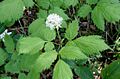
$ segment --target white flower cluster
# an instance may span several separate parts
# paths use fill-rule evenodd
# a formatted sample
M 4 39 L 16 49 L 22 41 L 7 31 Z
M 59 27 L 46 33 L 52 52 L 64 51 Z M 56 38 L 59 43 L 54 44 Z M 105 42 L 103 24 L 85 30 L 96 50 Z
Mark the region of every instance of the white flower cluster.
M 57 29 L 59 29 L 61 26 L 63 19 L 62 17 L 57 14 L 53 13 L 51 14 L 47 17 L 46 24 L 46 26 L 50 28 L 52 30 L 56 28 Z
M 8 35 L 12 34 L 12 32 L 8 32 L 7 28 L 1 35 L 0 33 L 0 40 L 1 38 L 4 42 L 4 38 L 6 34 Z

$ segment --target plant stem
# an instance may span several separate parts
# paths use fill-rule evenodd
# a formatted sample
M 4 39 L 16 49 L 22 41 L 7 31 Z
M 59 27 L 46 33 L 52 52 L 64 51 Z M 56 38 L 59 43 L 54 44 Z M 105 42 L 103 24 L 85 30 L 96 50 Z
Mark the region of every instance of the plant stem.
M 60 42 L 59 46 L 57 50 L 59 53 L 59 51 L 62 46 L 62 43 L 61 39 L 62 41 L 60 34 L 59 35 L 59 30 L 57 28 L 57 34 Z

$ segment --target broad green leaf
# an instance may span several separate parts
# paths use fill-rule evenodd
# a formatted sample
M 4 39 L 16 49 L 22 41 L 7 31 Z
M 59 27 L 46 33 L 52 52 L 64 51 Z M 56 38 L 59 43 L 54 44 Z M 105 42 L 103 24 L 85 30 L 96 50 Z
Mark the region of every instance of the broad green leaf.
M 60 54 L 62 58 L 66 59 L 70 59 L 71 61 L 71 59 L 76 60 L 74 59 L 79 59 L 83 60 L 89 58 L 87 56 L 80 51 L 80 49 L 74 46 L 67 46 L 63 47 L 60 51 Z
M 99 3 L 119 3 L 120 1 L 118 0 L 100 0 Z
M 88 67 L 78 66 L 80 67 L 76 67 L 74 70 L 77 75 L 82 79 L 94 79 L 93 75 L 89 68 Z
M 24 73 L 20 73 L 18 77 L 18 79 L 26 79 L 26 75 Z
M 15 48 L 15 45 L 13 40 L 11 36 L 7 35 L 5 35 L 4 42 L 6 49 L 8 53 L 13 53 Z
M 24 53 L 30 53 L 31 51 L 32 54 L 37 52 L 43 48 L 45 41 L 44 41 L 41 39 L 37 37 L 25 37 L 21 39 L 20 39 L 18 44 L 19 46 L 19 54 Z
M 112 4 L 102 3 L 104 4 L 100 4 L 101 11 L 103 11 L 103 15 L 105 19 L 109 22 L 111 22 L 115 23 L 115 21 L 119 21 L 120 19 L 120 4 Z
M 0 77 L 0 79 L 11 79 L 11 77 Z
M 78 21 L 76 20 L 71 23 L 69 25 L 66 31 L 65 36 L 68 40 L 72 40 L 73 39 L 77 36 L 78 32 Z
M 39 56 L 40 54 L 40 52 L 30 55 L 31 54 L 25 54 L 20 57 L 19 61 L 19 65 L 21 70 L 26 71 L 30 70 L 32 66 Z M 27 64 L 27 65 L 26 66 L 26 64 Z
M 50 67 L 55 60 L 56 60 L 57 56 L 57 52 L 55 51 L 48 51 L 50 52 L 46 52 L 40 55 L 37 60 L 36 60 L 34 65 L 33 66 L 34 70 L 38 72 L 41 72 L 46 69 L 50 68 Z
M 102 70 L 102 78 L 105 79 L 120 79 L 120 60 L 117 60 L 113 62 L 112 63 Z
M 5 0 L 1 2 L 0 5 L 0 22 L 3 22 L 1 23 L 8 21 L 9 22 L 18 20 L 21 16 L 22 18 L 23 13 L 23 9 L 24 5 L 22 1 L 23 0 Z M 8 15 L 8 13 L 9 13 L 9 14 Z
M 1 48 L 0 49 L 0 66 L 4 64 L 6 59 L 7 59 L 8 56 L 6 52 Z
M 102 14 L 102 12 L 101 12 L 99 7 L 95 7 L 93 11 L 92 12 L 92 19 L 94 23 L 97 27 L 99 29 L 104 31 L 105 29 L 104 24 L 105 26 L 104 18 Z
M 45 9 L 48 9 L 50 5 L 50 1 L 48 0 L 36 0 L 37 4 L 41 7 Z
M 20 71 L 18 64 L 20 62 L 16 61 L 12 61 L 8 62 L 5 66 L 5 71 L 8 72 L 15 73 L 19 73 Z
M 53 6 L 60 7 L 63 5 L 64 0 L 50 0 L 50 1 Z
M 96 23 L 96 25 L 99 29 L 104 31 L 104 26 L 105 22 L 104 24 L 104 19 L 108 21 L 106 22 L 110 22 L 115 23 L 115 22 L 120 20 L 120 3 L 119 3 L 115 1 L 116 2 L 112 1 L 107 2 L 101 1 L 100 1 L 94 9 L 92 13 L 92 19 L 94 23 L 95 25 Z
M 33 6 L 34 4 L 33 0 L 23 0 L 25 6 L 28 7 L 28 8 Z
M 39 37 L 44 40 L 47 41 L 53 41 L 51 40 L 55 39 L 56 35 L 55 30 L 52 30 L 48 27 L 46 27 L 45 22 L 44 20 L 40 18 L 40 19 L 35 20 L 32 24 L 30 24 L 29 28 L 29 32 L 30 36 L 35 37 Z
M 54 46 L 55 45 L 51 42 L 48 42 L 45 46 L 45 51 L 49 51 L 53 50 Z
M 95 4 L 99 1 L 97 0 L 86 0 L 86 3 L 91 4 Z M 104 0 L 104 1 L 105 1 L 106 0 Z
M 79 47 L 80 51 L 87 55 L 87 56 L 92 55 L 100 54 L 100 52 L 106 50 L 106 49 L 110 49 L 110 47 L 105 43 L 103 39 L 100 38 L 102 37 L 95 35 L 91 35 L 93 36 L 83 36 L 71 42 L 68 42 L 67 46 L 72 46 L 70 45 Z
M 68 64 L 63 61 L 64 60 L 59 60 L 55 66 L 53 73 L 53 79 L 73 79 L 73 75 L 71 70 Z
M 64 7 L 62 8 L 69 8 L 71 6 L 75 6 L 78 2 L 78 0 L 64 0 L 64 6 L 63 4 Z
M 32 70 L 32 68 L 28 74 L 26 79 L 40 79 L 40 73 L 35 71 L 36 70 Z
M 86 5 L 84 5 L 78 10 L 78 14 L 77 15 L 84 18 L 85 17 L 90 13 L 92 9 L 90 5 L 84 4 Z
M 40 9 L 38 14 L 37 14 L 39 18 L 41 18 L 46 19 L 47 17 L 47 11 L 45 10 Z
M 64 10 L 58 7 L 55 7 L 48 12 L 50 13 L 55 13 L 61 16 L 64 20 L 68 20 L 69 18 L 67 14 L 65 14 Z

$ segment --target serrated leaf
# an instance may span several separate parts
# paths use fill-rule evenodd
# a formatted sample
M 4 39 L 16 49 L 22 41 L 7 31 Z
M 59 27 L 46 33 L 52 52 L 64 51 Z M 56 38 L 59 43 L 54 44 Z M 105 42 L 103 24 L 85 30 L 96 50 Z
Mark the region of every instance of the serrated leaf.
M 11 77 L 0 77 L 0 79 L 11 79 Z
M 39 56 L 40 54 L 40 52 L 30 55 L 31 54 L 25 54 L 20 57 L 19 62 L 20 60 L 19 65 L 21 70 L 26 71 L 30 70 L 32 66 Z M 26 66 L 26 64 L 27 64 L 27 65 Z
M 50 52 L 46 52 L 40 55 L 37 60 L 36 60 L 34 65 L 33 66 L 34 70 L 38 72 L 41 72 L 46 69 L 50 68 L 50 67 L 55 60 L 56 60 L 57 56 L 57 52 L 55 51 L 48 51 Z
M 102 78 L 105 79 L 120 79 L 120 71 L 119 73 L 120 69 L 120 60 L 117 60 L 113 62 L 108 66 L 102 70 Z
M 60 7 L 63 5 L 64 0 L 50 0 L 50 1 L 53 6 Z
M 46 19 L 47 17 L 47 11 L 45 10 L 40 9 L 38 14 L 37 14 L 39 18 L 41 18 Z
M 77 39 L 73 41 L 68 43 L 67 46 L 72 46 L 70 45 L 79 47 L 80 51 L 81 51 L 88 56 L 91 55 L 101 54 L 100 53 L 100 52 L 106 50 L 106 49 L 110 49 L 110 47 L 105 43 L 103 39 L 100 38 L 102 37 L 95 35 L 91 35 L 93 36 L 83 36 L 79 38 L 77 38 Z
M 86 0 L 86 3 L 91 4 L 95 4 L 99 1 L 97 0 Z M 104 0 L 104 1 L 105 1 L 106 0 Z
M 60 50 L 60 54 L 62 58 L 72 60 L 79 59 L 80 60 L 84 60 L 88 58 L 85 54 L 81 52 L 79 48 L 72 46 L 66 46 L 64 47 Z
M 59 60 L 55 66 L 53 73 L 53 79 L 73 79 L 73 75 L 71 70 L 68 64 L 63 61 L 64 60 Z
M 96 7 L 94 9 L 92 13 L 92 19 L 94 23 L 95 25 L 96 23 L 96 25 L 99 29 L 104 31 L 104 26 L 105 22 L 104 24 L 104 19 L 108 21 L 109 22 L 115 23 L 115 22 L 120 20 L 120 3 L 119 3 L 115 1 L 116 2 L 112 1 L 109 1 L 105 2 L 107 1 L 103 2 L 105 1 L 100 1 Z
M 26 75 L 24 73 L 20 73 L 18 77 L 18 79 L 26 79 Z
M 88 67 L 78 66 L 80 67 L 76 67 L 74 70 L 77 75 L 82 79 L 94 79 L 93 75 L 89 68 Z
M 32 7 L 34 4 L 33 0 L 23 0 L 24 4 L 27 8 Z
M 120 9 L 120 4 L 110 4 L 104 3 L 100 5 L 101 9 L 101 11 L 105 11 L 103 13 L 104 18 L 109 22 L 115 23 L 115 21 L 119 21 L 120 19 L 120 12 L 118 11 L 120 11 L 119 7 Z
M 104 18 L 99 8 L 100 7 L 95 7 L 93 11 L 92 12 L 92 19 L 94 23 L 97 27 L 99 29 L 104 31 L 105 29 L 104 24 L 105 26 Z
M 46 27 L 44 19 L 40 19 L 42 18 L 36 20 L 31 24 L 30 24 L 29 28 L 29 32 L 30 36 L 35 37 L 39 37 L 44 40 L 47 41 L 53 41 L 51 40 L 55 39 L 56 35 L 55 30 L 50 30 L 50 28 L 48 27 Z
M 0 66 L 4 64 L 6 59 L 7 59 L 8 56 L 6 52 L 1 48 L 0 49 Z
M 40 79 L 40 73 L 35 71 L 36 70 L 32 70 L 32 68 L 28 74 L 26 79 Z
M 77 32 L 78 30 L 78 21 L 76 20 L 71 23 L 69 25 L 66 31 L 65 36 L 68 40 L 71 40 L 75 38 L 75 36 L 79 33 Z
M 4 42 L 6 49 L 8 53 L 13 53 L 15 48 L 15 45 L 13 40 L 11 36 L 7 35 L 5 35 Z
M 41 7 L 45 9 L 48 9 L 50 5 L 50 1 L 48 0 L 36 0 L 37 4 Z
M 64 0 L 64 6 L 63 4 L 64 7 L 62 8 L 69 8 L 71 6 L 75 6 L 78 2 L 78 0 Z
M 11 61 L 5 65 L 5 71 L 8 72 L 15 73 L 19 73 L 20 71 L 18 64 L 20 62 L 16 61 Z
M 49 51 L 53 50 L 54 46 L 55 45 L 51 42 L 48 42 L 45 46 L 45 51 Z
M 23 15 L 23 9 L 24 5 L 22 1 L 23 0 L 4 0 L 4 1 L 0 3 L 0 22 L 2 22 L 2 23 L 7 21 L 8 22 L 16 21 L 17 20 Z M 9 14 L 8 15 L 8 13 L 9 13 Z
M 78 14 L 77 15 L 84 18 L 85 17 L 90 13 L 92 9 L 90 5 L 84 4 L 86 5 L 84 5 L 78 10 Z
M 20 38 L 18 45 L 19 43 L 19 54 L 24 53 L 30 53 L 31 52 L 33 54 L 37 52 L 43 48 L 45 41 L 44 41 L 41 39 L 37 37 L 25 37 L 21 39 Z
M 65 14 L 64 10 L 58 7 L 55 7 L 48 12 L 50 13 L 55 13 L 61 16 L 64 20 L 68 20 L 69 18 L 67 14 Z
M 99 3 L 119 3 L 120 1 L 118 0 L 100 0 Z

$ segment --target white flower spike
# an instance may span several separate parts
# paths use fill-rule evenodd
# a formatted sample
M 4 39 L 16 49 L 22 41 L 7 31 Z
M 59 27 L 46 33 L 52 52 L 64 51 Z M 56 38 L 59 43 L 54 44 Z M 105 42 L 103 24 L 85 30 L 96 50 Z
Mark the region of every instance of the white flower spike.
M 12 34 L 12 32 L 8 32 L 7 28 L 1 35 L 0 33 L 0 39 L 2 39 L 4 41 L 5 34 L 10 35 Z
M 61 27 L 63 19 L 62 17 L 57 14 L 54 13 L 50 14 L 47 18 L 46 22 L 46 26 L 50 28 L 52 30 L 56 28 L 57 30 Z

